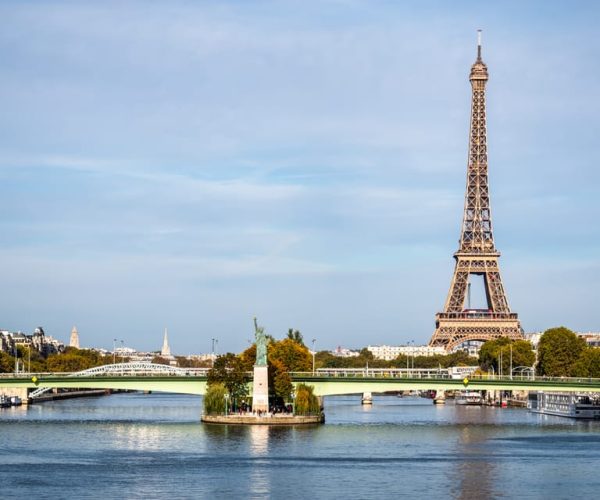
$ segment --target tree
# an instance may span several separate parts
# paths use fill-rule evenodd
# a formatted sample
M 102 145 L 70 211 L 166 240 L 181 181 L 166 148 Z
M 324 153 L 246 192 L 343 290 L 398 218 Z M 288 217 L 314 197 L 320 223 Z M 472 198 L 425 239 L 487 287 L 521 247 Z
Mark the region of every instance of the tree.
M 513 341 L 507 337 L 500 337 L 502 338 L 487 341 L 482 346 L 479 353 L 479 364 L 481 368 L 487 371 L 493 370 L 496 373 L 502 373 L 510 376 L 511 362 L 511 349 L 512 351 L 512 368 L 523 366 L 532 367 L 535 362 L 535 354 L 532 346 L 530 342 L 523 340 Z M 499 365 L 501 359 L 503 365 Z
M 154 364 L 158 364 L 170 366 L 170 360 L 167 359 L 159 355 L 155 355 L 152 359 L 151 362 Z
M 0 373 L 9 373 L 14 371 L 15 367 L 15 362 L 13 357 L 8 354 L 4 352 L 0 351 Z
M 600 378 L 600 348 L 595 348 L 586 346 L 575 363 L 573 367 L 572 375 L 578 377 L 583 377 Z
M 228 393 L 227 389 L 223 383 L 216 382 L 208 386 L 204 399 L 204 413 L 208 415 L 220 414 L 224 414 L 226 409 L 226 397 Z
M 246 371 L 241 359 L 233 353 L 227 353 L 216 358 L 213 367 L 209 371 L 207 377 L 207 383 L 210 386 L 216 383 L 223 383 L 232 399 L 245 398 L 248 394 L 247 382 L 248 382 Z
M 313 387 L 305 384 L 299 384 L 296 388 L 295 405 L 295 413 L 301 415 L 314 415 L 319 414 L 321 410 L 319 401 L 313 392 Z
M 212 364 L 211 360 L 205 359 L 200 359 L 190 358 L 183 356 L 175 356 L 176 361 L 178 367 L 185 368 L 210 368 Z
M 582 353 L 586 348 L 586 342 L 569 329 L 564 327 L 557 327 L 545 331 L 541 337 L 538 346 L 538 361 L 537 368 L 538 374 L 548 376 L 573 376 L 575 373 L 575 365 Z
M 312 357 L 308 349 L 303 345 L 289 338 L 286 338 L 280 341 L 276 341 L 271 343 L 268 348 L 268 358 L 271 360 L 277 360 L 281 361 L 288 371 L 312 371 Z
M 64 353 L 53 354 L 47 357 L 46 364 L 47 371 L 58 372 L 76 372 L 102 365 L 110 362 L 109 358 L 102 356 L 96 351 L 85 349 L 67 348 Z
M 289 330 L 288 328 L 287 338 L 294 341 L 299 344 L 303 346 L 305 345 L 303 340 L 303 336 L 300 331 L 290 328 Z
M 293 388 L 292 380 L 286 367 L 280 360 L 274 359 L 269 362 L 269 386 L 271 395 L 275 397 L 281 398 L 285 401 L 289 401 Z

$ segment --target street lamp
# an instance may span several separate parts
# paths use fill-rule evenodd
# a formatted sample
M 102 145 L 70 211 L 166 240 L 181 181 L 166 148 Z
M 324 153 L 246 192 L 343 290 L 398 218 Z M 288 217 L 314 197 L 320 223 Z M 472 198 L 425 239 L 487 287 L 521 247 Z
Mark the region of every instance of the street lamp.
M 513 376 L 512 363 L 513 365 L 512 354 L 512 342 L 510 345 L 510 378 L 512 381 Z
M 113 364 L 117 363 L 116 362 L 116 344 L 117 340 L 115 337 L 113 340 Z
M 316 340 L 314 337 L 312 340 L 312 371 L 314 377 L 315 371 L 315 344 Z
M 227 393 L 225 393 L 225 414 L 227 417 L 228 413 L 228 404 L 229 394 Z
M 498 365 L 499 363 L 498 369 L 498 373 L 501 378 L 503 374 L 502 363 L 502 356 L 503 348 L 501 347 L 499 352 L 498 359 Z

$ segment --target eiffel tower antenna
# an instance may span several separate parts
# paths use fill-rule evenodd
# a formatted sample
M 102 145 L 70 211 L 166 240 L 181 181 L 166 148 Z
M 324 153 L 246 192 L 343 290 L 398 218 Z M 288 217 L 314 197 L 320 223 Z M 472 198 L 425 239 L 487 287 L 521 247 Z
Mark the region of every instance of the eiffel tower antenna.
M 443 312 L 436 314 L 436 329 L 430 341 L 429 346 L 443 346 L 449 351 L 468 341 L 485 341 L 505 336 L 515 340 L 523 338 L 520 324 L 517 314 L 511 312 L 500 275 L 499 264 L 500 253 L 496 249 L 493 236 L 488 176 L 487 135 L 485 87 L 489 77 L 487 67 L 481 57 L 481 30 L 478 31 L 477 61 L 472 65 L 469 78 L 472 88 L 471 114 L 467 176 L 464 211 L 458 251 L 454 255 L 456 263 L 452 281 Z M 487 309 L 470 309 L 469 279 L 473 275 L 483 277 L 487 305 Z M 466 297 L 469 303 L 465 310 Z

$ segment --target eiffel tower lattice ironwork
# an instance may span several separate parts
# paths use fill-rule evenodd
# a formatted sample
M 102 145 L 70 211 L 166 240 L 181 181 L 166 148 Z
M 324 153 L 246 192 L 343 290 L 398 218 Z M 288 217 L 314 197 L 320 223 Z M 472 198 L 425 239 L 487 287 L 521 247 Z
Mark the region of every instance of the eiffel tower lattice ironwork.
M 454 274 L 443 312 L 436 315 L 436 329 L 430 341 L 429 346 L 442 346 L 450 350 L 467 341 L 485 341 L 501 337 L 508 337 L 516 340 L 524 337 L 517 314 L 511 312 L 502 282 L 498 263 L 500 254 L 496 249 L 493 238 L 488 177 L 488 168 L 486 118 L 485 87 L 488 77 L 487 67 L 481 59 L 481 37 L 479 31 L 478 36 L 477 61 L 472 66 L 469 79 L 472 87 L 472 96 L 469 150 L 464 215 L 458 251 L 454 255 L 456 262 Z M 487 309 L 464 309 L 469 285 L 469 278 L 473 275 L 483 276 L 487 305 Z

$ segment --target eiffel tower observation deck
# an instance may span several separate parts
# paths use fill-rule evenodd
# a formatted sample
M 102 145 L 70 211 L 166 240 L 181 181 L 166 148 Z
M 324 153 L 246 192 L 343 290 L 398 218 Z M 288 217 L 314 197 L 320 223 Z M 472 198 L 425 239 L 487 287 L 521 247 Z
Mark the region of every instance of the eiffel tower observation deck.
M 489 77 L 487 67 L 481 57 L 481 30 L 478 34 L 477 59 L 472 66 L 469 79 L 472 87 L 471 116 L 466 190 L 463 220 L 458 250 L 454 255 L 456 262 L 455 269 L 443 312 L 436 314 L 436 329 L 430 341 L 429 346 L 442 346 L 450 350 L 467 341 L 485 341 L 502 337 L 517 339 L 523 338 L 523 333 L 516 313 L 511 312 L 500 274 L 499 263 L 500 254 L 496 249 L 493 236 L 488 176 L 488 165 L 485 87 Z M 483 280 L 487 305 L 486 309 L 465 308 L 471 276 L 482 276 Z

